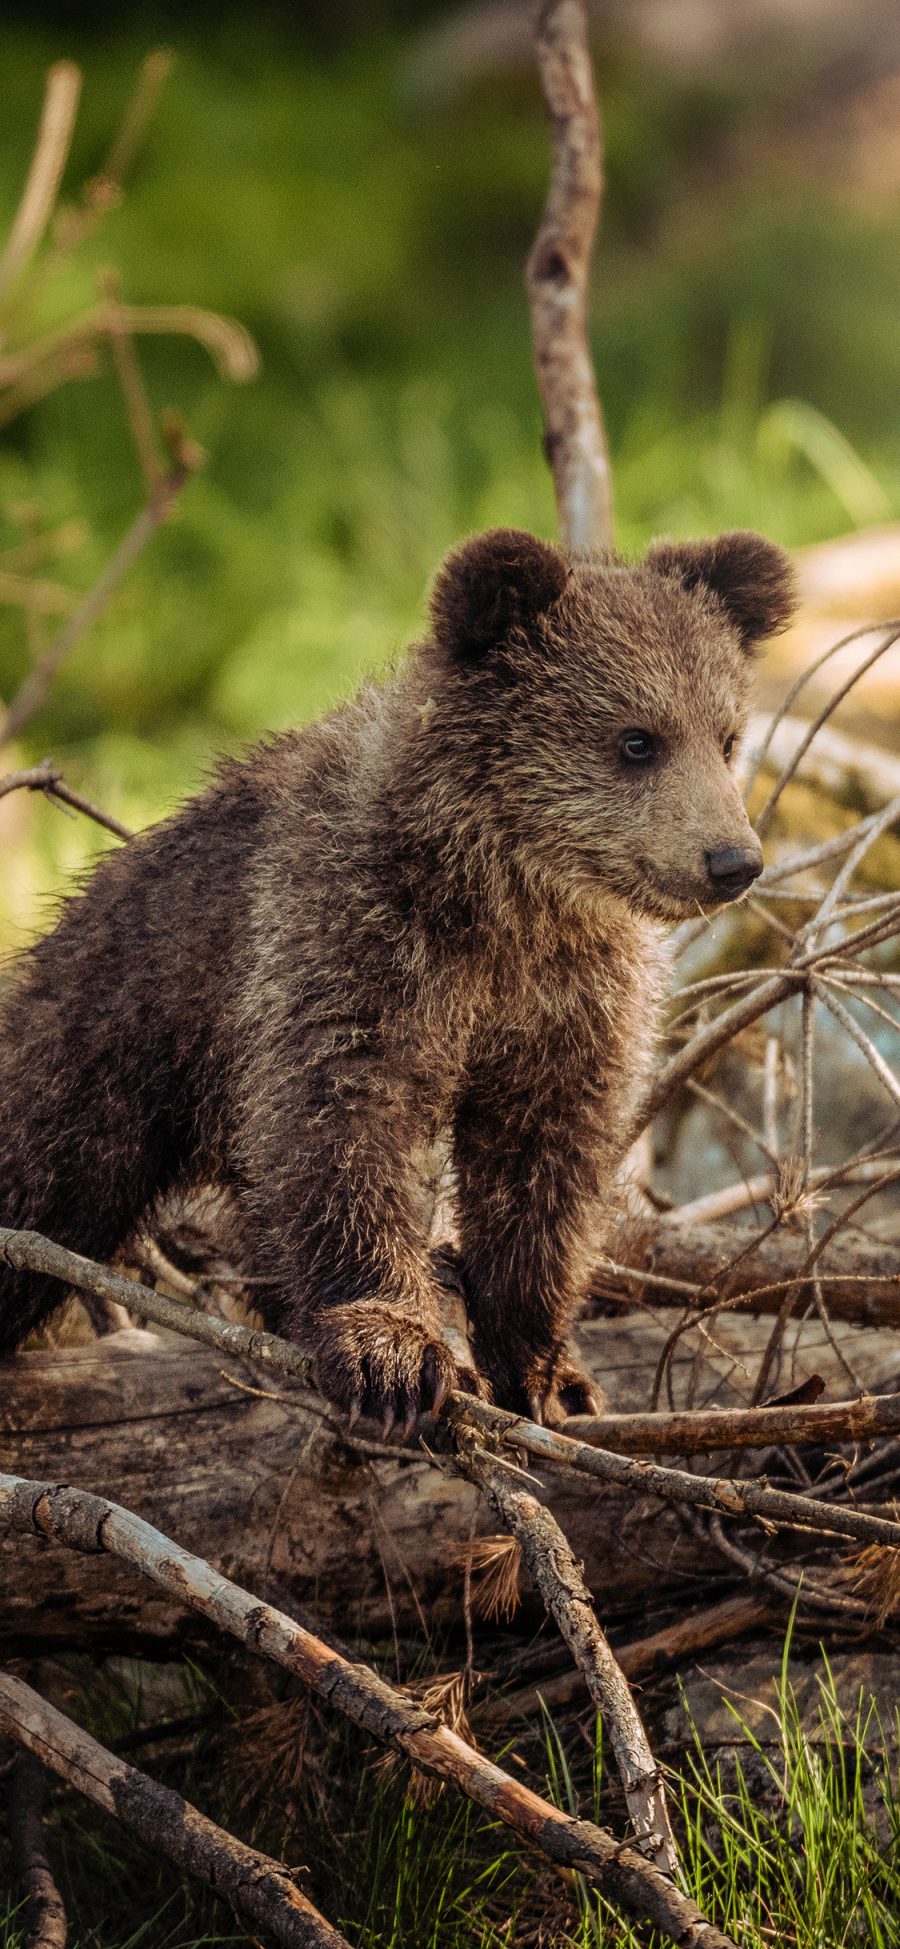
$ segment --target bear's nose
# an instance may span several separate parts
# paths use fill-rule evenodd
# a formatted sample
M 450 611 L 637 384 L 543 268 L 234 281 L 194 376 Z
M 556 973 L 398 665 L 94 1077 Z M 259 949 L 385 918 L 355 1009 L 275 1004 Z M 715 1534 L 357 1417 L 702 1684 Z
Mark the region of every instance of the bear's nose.
M 737 847 L 727 846 L 707 851 L 705 858 L 709 878 L 719 897 L 733 898 L 749 887 L 763 869 L 763 856 L 758 846 Z

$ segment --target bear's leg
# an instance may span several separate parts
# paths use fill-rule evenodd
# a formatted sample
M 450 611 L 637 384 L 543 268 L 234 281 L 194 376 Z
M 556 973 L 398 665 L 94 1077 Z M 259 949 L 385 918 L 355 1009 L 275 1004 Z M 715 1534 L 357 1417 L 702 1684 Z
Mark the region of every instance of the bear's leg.
M 569 1357 L 569 1332 L 585 1287 L 590 1258 L 588 1242 L 608 1197 L 618 1157 L 610 1143 L 610 1103 L 588 1057 L 582 1074 L 574 1074 L 571 1047 L 555 1050 L 551 1029 L 533 1051 L 507 1033 L 499 1052 L 473 1066 L 453 1123 L 459 1233 L 476 1363 L 489 1381 L 498 1404 L 551 1425 L 571 1414 L 600 1412 L 603 1392 Z
M 254 1296 L 267 1326 L 310 1348 L 321 1389 L 339 1408 L 410 1428 L 418 1413 L 439 1408 L 452 1387 L 478 1387 L 474 1373 L 461 1370 L 442 1337 L 436 1282 L 427 1247 L 427 1204 L 415 1164 L 430 1117 L 428 1091 L 408 1076 L 409 1061 L 372 1036 L 332 1029 L 320 1054 L 302 1037 L 300 1051 L 271 1041 L 248 1073 L 235 1121 L 238 1199 L 254 1269 L 261 1279 Z

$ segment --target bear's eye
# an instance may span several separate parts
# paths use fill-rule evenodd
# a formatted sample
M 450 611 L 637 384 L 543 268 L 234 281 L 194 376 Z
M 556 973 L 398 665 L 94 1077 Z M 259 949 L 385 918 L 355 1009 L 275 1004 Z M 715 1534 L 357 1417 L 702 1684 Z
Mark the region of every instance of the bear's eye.
M 729 763 L 733 754 L 736 740 L 736 734 L 730 734 L 725 741 L 723 747 L 723 756 L 726 763 Z
M 650 732 L 640 729 L 633 729 L 624 733 L 619 740 L 620 754 L 626 762 L 633 764 L 645 764 L 652 761 L 658 753 L 658 739 Z

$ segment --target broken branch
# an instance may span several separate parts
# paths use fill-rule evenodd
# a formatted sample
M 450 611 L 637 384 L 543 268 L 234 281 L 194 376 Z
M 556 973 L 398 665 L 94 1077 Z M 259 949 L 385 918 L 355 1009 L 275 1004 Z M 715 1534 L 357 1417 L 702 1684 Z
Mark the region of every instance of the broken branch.
M 208 1883 L 240 1916 L 271 1933 L 287 1949 L 349 1949 L 346 1939 L 331 1927 L 295 1885 L 292 1873 L 279 1862 L 232 1837 L 176 1793 L 112 1754 L 24 1683 L 7 1672 L 0 1672 L 0 1727 L 69 1784 L 122 1821 L 149 1846 Z
M 640 1846 L 662 1871 L 674 1877 L 678 1868 L 677 1852 L 666 1805 L 664 1786 L 629 1688 L 596 1617 L 593 1601 L 565 1535 L 549 1510 L 522 1486 L 506 1464 L 497 1461 L 473 1443 L 461 1425 L 460 1459 L 464 1472 L 478 1484 L 521 1549 L 532 1580 L 571 1651 L 612 1744 L 631 1817 Z
M 24 1898 L 25 1949 L 66 1949 L 68 1934 L 66 1912 L 53 1872 L 44 1836 L 43 1811 L 46 1789 L 45 1771 L 36 1755 L 23 1748 L 13 1761 L 8 1794 L 8 1824 L 14 1871 Z
M 580 1874 L 626 1914 L 650 1922 L 683 1949 L 735 1949 L 732 1941 L 705 1919 L 691 1900 L 635 1849 L 587 1821 L 563 1813 L 479 1753 L 433 1713 L 412 1702 L 361 1663 L 349 1660 L 284 1614 L 243 1589 L 124 1508 L 104 1498 L 47 1483 L 0 1474 L 0 1521 L 19 1533 L 40 1535 L 91 1553 L 110 1552 L 252 1649 L 292 1672 L 314 1692 L 427 1773 L 456 1785 L 465 1795 L 557 1863 Z

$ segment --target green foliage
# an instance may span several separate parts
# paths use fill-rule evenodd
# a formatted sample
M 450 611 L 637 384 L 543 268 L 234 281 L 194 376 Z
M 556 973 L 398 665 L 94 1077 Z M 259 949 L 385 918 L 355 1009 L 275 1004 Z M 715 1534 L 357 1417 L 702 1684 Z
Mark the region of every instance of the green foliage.
M 204 304 L 236 315 L 254 331 L 264 359 L 260 379 L 241 389 L 225 386 L 198 345 L 178 337 L 139 342 L 154 408 L 176 404 L 211 459 L 112 605 L 72 657 L 26 742 L 29 758 L 51 751 L 82 784 L 140 823 L 196 785 L 212 752 L 316 712 L 393 654 L 420 622 L 423 590 L 439 554 L 462 532 L 496 520 L 553 532 L 552 492 L 540 445 L 521 267 L 546 187 L 548 145 L 535 82 L 501 76 L 431 107 L 410 97 L 397 42 L 377 32 L 319 62 L 270 26 L 226 20 L 195 43 L 187 32 L 125 197 L 58 282 L 45 286 L 15 329 L 41 330 L 94 301 L 97 268 L 115 261 L 131 301 Z M 712 167 L 719 143 L 759 112 L 759 86 L 734 80 L 703 93 L 617 57 L 602 72 L 610 180 L 596 282 L 595 351 L 612 441 L 621 543 L 636 548 L 652 533 L 758 522 L 788 544 L 815 538 L 900 506 L 896 442 L 884 407 L 900 390 L 900 258 L 897 213 L 867 215 L 797 177 L 729 181 Z M 87 538 L 64 565 L 73 585 L 88 588 L 141 500 L 140 477 L 117 388 L 105 364 L 94 376 L 71 381 L 11 425 L 0 438 L 0 548 L 18 539 L 17 510 L 37 501 L 47 521 L 83 520 Z M 0 128 L 0 216 L 12 215 L 30 151 L 46 65 L 60 49 L 18 25 L 0 26 L 5 111 Z M 145 46 L 122 30 L 86 46 L 83 99 L 65 188 L 70 194 L 102 158 Z M 57 815 L 43 808 L 24 877 L 59 878 L 72 853 Z M 8 695 L 26 666 L 21 618 L 0 611 L 0 694 Z

